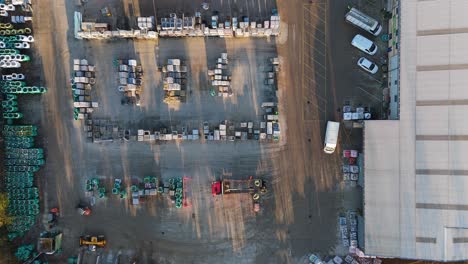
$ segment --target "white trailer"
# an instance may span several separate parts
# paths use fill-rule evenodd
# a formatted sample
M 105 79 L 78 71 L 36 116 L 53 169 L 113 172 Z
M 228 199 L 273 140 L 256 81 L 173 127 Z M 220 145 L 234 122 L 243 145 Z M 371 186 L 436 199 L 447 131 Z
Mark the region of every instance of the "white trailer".
M 357 9 L 355 8 L 351 8 L 349 12 L 345 15 L 345 20 L 349 23 L 366 31 L 369 33 L 373 34 L 374 36 L 378 36 L 382 30 L 382 27 L 380 23 L 376 20 Z
M 339 127 L 340 126 L 339 122 L 328 121 L 327 124 L 327 128 L 325 138 L 324 148 L 324 152 L 328 154 L 332 154 L 335 151 L 338 139 Z

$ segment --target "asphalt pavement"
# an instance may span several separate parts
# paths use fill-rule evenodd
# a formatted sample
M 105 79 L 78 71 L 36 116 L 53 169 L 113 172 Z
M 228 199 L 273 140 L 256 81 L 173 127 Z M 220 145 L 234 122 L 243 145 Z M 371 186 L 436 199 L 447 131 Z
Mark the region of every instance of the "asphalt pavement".
M 359 146 L 362 131 L 358 129 L 348 130 L 342 129 L 339 149 L 332 155 L 326 155 L 322 151 L 326 120 L 341 120 L 338 110 L 346 100 L 361 104 L 380 105 L 381 94 L 379 77 L 370 76 L 357 68 L 356 61 L 362 55 L 348 44 L 359 30 L 343 22 L 347 1 L 293 1 L 279 0 L 277 4 L 283 27 L 282 36 L 268 40 L 276 43 L 276 49 L 267 44 L 268 54 L 278 54 L 282 62 L 282 69 L 278 79 L 283 138 L 278 145 L 270 146 L 251 142 L 236 144 L 176 144 L 156 146 L 129 144 L 95 145 L 84 141 L 82 125 L 71 120 L 72 115 L 70 91 L 67 86 L 72 58 L 113 53 L 106 50 L 106 42 L 81 41 L 73 39 L 73 4 L 64 0 L 43 0 L 36 4 L 34 26 L 37 42 L 37 66 L 42 68 L 44 80 L 49 91 L 41 101 L 30 105 L 30 111 L 40 112 L 41 132 L 47 152 L 47 165 L 42 173 L 43 211 L 47 212 L 49 207 L 59 205 L 64 214 L 60 227 L 65 233 L 63 256 L 50 259 L 49 263 L 62 263 L 65 257 L 78 254 L 78 237 L 85 232 L 102 232 L 110 237 L 108 248 L 100 253 L 100 258 L 110 263 L 122 259 L 137 259 L 142 263 L 181 263 L 190 258 L 192 263 L 222 262 L 227 263 L 294 263 L 307 253 L 333 254 L 341 251 L 337 246 L 337 215 L 347 207 L 360 207 L 360 191 L 343 186 L 341 179 L 341 151 L 345 145 Z M 168 204 L 157 200 L 138 212 L 115 198 L 97 205 L 97 213 L 90 219 L 77 218 L 75 210 L 76 203 L 84 196 L 84 180 L 97 175 L 108 181 L 122 176 L 128 179 L 151 174 L 162 177 L 185 174 L 194 176 L 195 205 L 188 211 L 177 211 Z M 247 177 L 250 173 L 264 176 L 272 183 L 260 217 L 252 215 L 247 202 L 242 199 L 213 200 L 207 188 L 212 180 L 225 173 L 238 177 Z M 136 42 L 129 44 L 129 52 L 143 48 L 149 63 L 155 60 L 155 46 Z M 124 1 L 121 7 L 126 15 L 141 12 L 139 3 Z M 246 41 L 233 39 L 220 44 L 233 49 Z M 255 47 L 246 48 L 247 57 L 255 55 Z M 249 4 L 244 11 L 239 3 L 239 11 L 254 12 Z M 97 255 L 89 254 L 89 262 L 96 262 Z M 259 16 L 272 6 L 265 4 Z M 260 45 L 262 41 L 249 41 L 251 45 Z M 234 5 L 237 1 L 229 0 L 226 5 Z M 177 5 L 182 10 L 182 2 L 178 0 Z

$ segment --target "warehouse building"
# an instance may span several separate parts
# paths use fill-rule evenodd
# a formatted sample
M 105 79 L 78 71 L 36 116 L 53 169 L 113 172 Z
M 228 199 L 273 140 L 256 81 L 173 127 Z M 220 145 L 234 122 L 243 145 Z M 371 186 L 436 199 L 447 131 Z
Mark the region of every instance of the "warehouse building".
M 468 260 L 468 18 L 468 0 L 405 0 L 400 2 L 400 45 L 399 120 L 366 121 L 364 135 L 364 235 L 360 245 L 366 255 L 440 261 L 455 261 Z

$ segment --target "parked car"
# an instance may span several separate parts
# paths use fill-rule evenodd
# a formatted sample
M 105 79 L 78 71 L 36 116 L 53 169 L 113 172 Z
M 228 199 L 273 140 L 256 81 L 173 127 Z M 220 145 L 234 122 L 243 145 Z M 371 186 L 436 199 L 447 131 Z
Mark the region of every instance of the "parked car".
M 357 34 L 353 39 L 351 42 L 352 46 L 353 46 L 362 51 L 370 55 L 374 55 L 377 51 L 378 49 L 374 42 L 373 42 L 370 40 L 359 34 Z
M 357 63 L 359 67 L 360 67 L 366 71 L 372 74 L 374 74 L 378 71 L 378 67 L 376 64 L 369 60 L 363 57 L 361 57 L 358 61 Z

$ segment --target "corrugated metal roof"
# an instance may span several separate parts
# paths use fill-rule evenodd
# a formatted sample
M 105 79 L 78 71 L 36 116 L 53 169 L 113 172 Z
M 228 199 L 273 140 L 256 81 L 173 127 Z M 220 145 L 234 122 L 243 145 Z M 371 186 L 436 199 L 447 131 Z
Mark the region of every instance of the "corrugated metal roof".
M 364 152 L 365 158 L 365 209 L 365 254 L 441 261 L 468 260 L 468 57 L 468 0 L 440 0 L 428 1 L 406 0 L 401 2 L 400 89 L 400 121 L 366 121 L 365 126 Z

